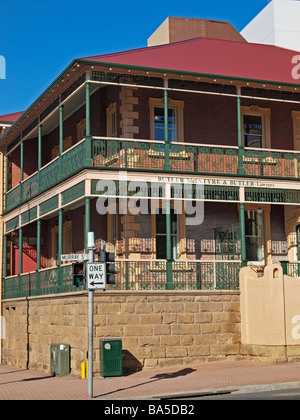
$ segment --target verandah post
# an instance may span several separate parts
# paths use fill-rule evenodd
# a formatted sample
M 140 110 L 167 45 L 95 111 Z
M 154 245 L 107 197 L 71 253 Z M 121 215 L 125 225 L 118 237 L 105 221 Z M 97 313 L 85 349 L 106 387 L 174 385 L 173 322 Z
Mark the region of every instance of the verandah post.
M 167 263 L 166 272 L 167 280 L 166 289 L 168 290 L 172 290 L 174 289 L 173 278 L 173 269 L 172 252 L 171 231 L 171 213 L 170 198 L 166 196 L 166 251 Z M 170 184 L 166 187 L 170 190 Z
M 3 237 L 3 278 L 5 279 L 7 276 L 7 237 L 6 233 Z
M 39 295 L 41 294 L 41 283 L 40 279 L 41 261 L 41 219 L 37 219 L 37 274 L 36 272 L 37 277 L 36 294 Z
M 86 254 L 88 251 L 88 234 L 90 231 L 90 197 L 85 197 L 85 248 Z
M 238 138 L 238 174 L 240 175 L 244 175 L 245 173 L 243 162 L 244 154 L 244 149 L 242 137 L 242 125 L 241 104 L 241 87 L 237 87 L 237 118 Z
M 23 189 L 24 171 L 24 144 L 22 139 L 21 138 L 20 147 L 20 204 L 24 203 L 23 202 Z
M 9 173 L 9 155 L 7 154 L 6 153 L 5 166 L 6 164 L 5 169 L 5 211 L 7 208 L 7 194 L 9 186 L 9 179 L 8 181 Z
M 42 165 L 42 126 L 40 123 L 38 126 L 38 194 L 40 191 L 40 172 Z
M 243 202 L 241 202 L 240 205 L 240 226 L 241 246 L 241 253 L 242 267 L 246 266 L 247 265 L 246 248 L 245 229 L 245 206 Z
M 171 230 L 171 216 L 170 193 L 170 185 L 166 185 L 166 199 L 165 203 L 166 217 L 166 257 L 167 261 L 166 266 L 166 287 L 168 291 L 174 289 L 173 281 L 172 262 L 172 253 Z M 165 152 L 165 156 L 164 171 L 171 171 L 170 156 L 170 145 L 169 136 L 168 129 L 169 131 L 168 120 L 168 81 L 166 78 L 164 81 L 164 130 Z
M 171 170 L 170 157 L 170 143 L 168 129 L 169 129 L 168 124 L 168 80 L 165 80 L 164 85 L 165 85 L 164 94 L 164 131 L 165 151 L 165 158 L 164 169 L 165 171 L 169 171 Z
M 86 77 L 86 81 L 85 85 L 86 91 L 86 132 L 85 136 L 86 156 L 86 166 L 91 167 L 92 165 L 92 158 L 91 147 L 92 145 L 90 127 L 90 83 L 88 80 L 90 76 L 89 72 L 87 72 Z
M 41 268 L 41 219 L 37 219 L 37 270 L 40 270 Z
M 22 280 L 23 264 L 23 232 L 22 227 L 19 227 L 19 265 L 18 284 L 18 297 L 22 297 L 22 283 L 21 278 Z
M 58 293 L 61 293 L 63 290 L 63 274 L 61 264 L 61 255 L 63 251 L 63 209 L 59 209 L 58 220 L 58 264 L 57 262 L 58 270 Z
M 63 164 L 62 159 L 63 159 L 62 155 L 63 151 L 63 111 L 63 105 L 59 105 L 59 165 L 60 179 L 63 179 Z

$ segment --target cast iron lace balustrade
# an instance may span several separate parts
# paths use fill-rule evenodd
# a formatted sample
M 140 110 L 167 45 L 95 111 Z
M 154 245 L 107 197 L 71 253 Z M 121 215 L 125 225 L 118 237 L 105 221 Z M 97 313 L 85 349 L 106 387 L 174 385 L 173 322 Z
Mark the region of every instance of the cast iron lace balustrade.
M 173 279 L 174 290 L 237 290 L 239 287 L 239 273 L 241 266 L 241 260 L 177 260 L 172 263 Z M 85 290 L 85 284 L 77 288 L 72 283 L 71 264 L 64 264 L 59 267 L 53 267 L 19 275 L 10 276 L 5 278 L 3 284 L 3 299 L 7 299 L 82 291 Z M 107 285 L 107 290 L 167 290 L 167 264 L 166 260 L 116 260 L 116 280 L 115 285 Z
M 83 139 L 35 173 L 6 193 L 6 204 L 5 209 L 6 213 L 44 192 L 78 172 L 86 168 L 87 155 L 91 152 L 92 166 L 87 169 L 97 168 L 103 170 L 117 169 L 131 171 L 159 172 L 183 174 L 227 176 L 237 176 L 241 174 L 239 165 L 243 164 L 244 176 L 252 178 L 300 180 L 300 152 L 264 149 L 243 148 L 242 163 L 239 159 L 238 147 L 232 146 L 221 146 L 186 143 L 170 143 L 169 155 L 171 170 L 165 172 L 165 143 L 161 141 L 141 140 L 100 137 L 92 137 L 91 151 L 87 151 L 88 143 Z M 233 197 L 236 197 L 236 192 L 233 192 Z M 249 195 L 249 201 L 253 201 Z

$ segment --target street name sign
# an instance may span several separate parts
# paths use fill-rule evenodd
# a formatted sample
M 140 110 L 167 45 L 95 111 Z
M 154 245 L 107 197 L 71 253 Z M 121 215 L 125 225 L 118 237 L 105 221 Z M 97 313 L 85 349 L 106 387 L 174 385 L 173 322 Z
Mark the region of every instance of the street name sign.
M 95 289 L 105 290 L 106 288 L 106 263 L 102 262 L 88 262 L 86 265 L 86 281 L 87 289 L 90 290 L 97 290 Z
M 89 257 L 88 254 L 61 254 L 61 261 L 77 261 L 88 260 Z

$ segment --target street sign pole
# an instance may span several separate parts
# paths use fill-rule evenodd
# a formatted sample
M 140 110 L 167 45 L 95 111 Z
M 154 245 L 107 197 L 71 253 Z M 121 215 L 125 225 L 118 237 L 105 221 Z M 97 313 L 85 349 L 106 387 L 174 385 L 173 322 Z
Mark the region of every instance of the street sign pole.
M 88 398 L 93 398 L 93 323 L 94 301 L 94 290 L 89 289 L 88 294 Z M 89 231 L 88 236 L 88 252 L 89 258 L 88 262 L 93 264 L 94 260 L 94 248 L 95 250 L 94 233 Z

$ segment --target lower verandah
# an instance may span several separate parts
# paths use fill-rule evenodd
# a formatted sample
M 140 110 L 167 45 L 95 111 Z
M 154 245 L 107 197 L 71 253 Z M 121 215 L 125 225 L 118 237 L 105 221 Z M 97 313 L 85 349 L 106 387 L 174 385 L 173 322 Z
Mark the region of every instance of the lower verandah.
M 174 289 L 237 289 L 239 285 L 239 273 L 241 266 L 239 216 L 238 203 L 223 203 L 203 202 L 203 221 L 197 225 L 189 225 L 184 211 L 176 210 L 171 202 L 172 285 Z M 90 210 L 90 229 L 95 235 L 96 254 L 104 247 L 109 251 L 115 252 L 116 262 L 116 284 L 107 286 L 111 289 L 158 290 L 167 288 L 166 234 L 164 210 L 160 207 L 155 215 L 148 204 L 149 214 L 120 214 L 119 201 L 117 199 L 116 214 L 99 214 L 97 210 L 97 199 L 91 199 Z M 7 276 L 4 282 L 4 298 L 28 296 L 82 290 L 86 287 L 81 285 L 77 290 L 72 284 L 71 264 L 59 264 L 58 250 L 59 218 L 57 214 L 41 221 L 41 247 L 40 270 L 37 270 L 37 225 L 36 221 L 22 227 L 22 237 L 18 229 L 8 234 L 7 247 Z M 269 263 L 287 260 L 287 244 L 285 232 L 284 205 L 265 205 L 261 206 L 252 204 L 245 211 L 247 259 L 253 267 L 262 267 Z M 63 239 L 63 253 L 83 253 L 85 249 L 85 206 L 63 211 L 62 235 Z M 19 257 L 19 242 L 21 238 L 22 244 L 22 258 Z

